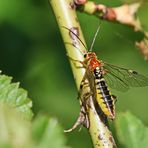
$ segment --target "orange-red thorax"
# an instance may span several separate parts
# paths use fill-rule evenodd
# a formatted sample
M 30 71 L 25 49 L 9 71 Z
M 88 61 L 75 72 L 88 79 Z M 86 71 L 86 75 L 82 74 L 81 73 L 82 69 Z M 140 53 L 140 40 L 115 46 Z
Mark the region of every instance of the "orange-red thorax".
M 88 66 L 91 71 L 93 71 L 93 70 L 97 68 L 95 67 L 100 67 L 101 65 L 101 61 L 98 60 L 96 54 L 93 52 L 88 52 L 86 55 L 84 62 L 87 63 Z

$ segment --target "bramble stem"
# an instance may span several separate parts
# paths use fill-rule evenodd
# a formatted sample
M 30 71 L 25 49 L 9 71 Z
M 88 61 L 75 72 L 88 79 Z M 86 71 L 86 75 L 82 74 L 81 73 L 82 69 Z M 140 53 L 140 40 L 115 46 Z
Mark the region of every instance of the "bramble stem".
M 77 59 L 75 60 L 84 61 L 83 56 L 81 52 L 78 50 L 80 49 L 85 52 L 86 49 L 78 42 L 77 41 L 76 37 L 71 35 L 71 38 L 68 30 L 63 27 L 65 27 L 73 30 L 81 39 L 83 43 L 85 43 L 80 27 L 79 22 L 78 22 L 75 10 L 73 7 L 74 7 L 73 2 L 72 0 L 49 0 L 52 6 L 56 19 L 58 23 L 59 28 L 61 32 L 62 37 L 66 48 L 67 54 L 70 57 L 72 57 L 72 59 Z M 85 70 L 80 68 L 79 69 L 75 66 L 73 61 L 71 59 L 70 61 L 71 65 L 74 76 L 76 83 L 78 89 L 79 89 L 80 83 L 85 72 Z M 73 44 L 77 44 L 75 46 L 74 48 Z
M 57 20 L 66 49 L 68 56 L 75 60 L 84 61 L 83 57 L 82 53 L 83 53 L 87 52 L 85 48 L 75 35 L 72 34 L 71 31 L 75 33 L 81 40 L 84 44 L 86 44 L 85 43 L 80 26 L 76 15 L 75 6 L 73 2 L 73 0 L 49 0 L 53 9 L 55 16 Z M 108 128 L 101 120 L 99 116 L 96 111 L 92 97 L 93 96 L 90 96 L 89 103 L 89 105 L 85 107 L 87 108 L 87 113 L 89 121 L 89 127 L 88 129 L 91 136 L 93 142 L 94 148 L 109 148 L 116 147 L 111 133 Z M 73 73 L 76 83 L 78 90 L 85 72 L 85 68 L 77 68 L 72 60 L 70 60 L 71 65 Z M 78 64 L 77 62 L 78 66 L 82 66 L 79 62 Z M 65 29 L 65 27 L 67 28 L 69 29 Z M 80 101 L 80 105 L 82 105 L 81 103 Z

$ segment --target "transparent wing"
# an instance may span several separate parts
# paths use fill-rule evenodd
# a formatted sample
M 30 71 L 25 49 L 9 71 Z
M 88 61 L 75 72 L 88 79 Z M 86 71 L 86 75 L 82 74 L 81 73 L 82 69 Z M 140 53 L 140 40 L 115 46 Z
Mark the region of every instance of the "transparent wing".
M 130 88 L 128 87 L 141 87 L 148 86 L 148 78 L 140 74 L 135 71 L 126 69 L 125 68 L 121 68 L 117 66 L 112 65 L 107 63 L 104 63 L 103 69 L 106 71 L 106 75 L 105 73 L 104 77 L 106 81 L 110 87 L 119 91 L 126 91 Z

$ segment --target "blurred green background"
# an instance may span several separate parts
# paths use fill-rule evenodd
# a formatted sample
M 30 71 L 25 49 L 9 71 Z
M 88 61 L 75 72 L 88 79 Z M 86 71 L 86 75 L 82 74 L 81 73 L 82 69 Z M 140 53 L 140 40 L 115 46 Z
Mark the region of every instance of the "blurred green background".
M 36 115 L 39 112 L 44 112 L 52 116 L 57 117 L 62 126 L 66 129 L 72 126 L 78 115 L 80 107 L 77 99 L 77 91 L 65 50 L 56 21 L 48 0 L 0 0 L 0 68 L 4 73 L 13 77 L 13 81 L 20 81 L 22 87 L 29 91 L 29 96 L 33 101 L 33 109 Z M 148 61 L 144 61 L 142 56 L 139 51 L 134 45 L 134 41 L 142 39 L 142 35 L 139 33 L 134 33 L 132 29 L 129 27 L 118 24 L 103 22 L 101 28 L 99 35 L 94 46 L 95 51 L 100 59 L 119 66 L 134 69 L 147 76 L 148 76 Z M 113 92 L 118 98 L 116 105 L 116 112 L 123 111 L 129 110 L 137 116 L 147 125 L 148 123 L 148 115 L 147 117 L 148 109 L 148 87 L 143 88 L 132 88 L 126 93 L 117 92 L 113 90 Z M 93 36 L 97 28 L 98 22 L 97 18 L 84 14 L 78 13 L 79 20 L 88 46 L 89 48 L 92 41 Z M 90 148 L 92 144 L 86 129 L 82 128 L 81 132 L 75 131 L 66 135 L 69 145 L 76 148 Z M 148 6 L 146 3 L 140 10 L 138 14 L 144 28 L 148 30 L 148 20 L 146 16 L 148 13 Z M 107 1 L 102 0 L 101 2 L 111 6 L 119 6 L 121 1 Z

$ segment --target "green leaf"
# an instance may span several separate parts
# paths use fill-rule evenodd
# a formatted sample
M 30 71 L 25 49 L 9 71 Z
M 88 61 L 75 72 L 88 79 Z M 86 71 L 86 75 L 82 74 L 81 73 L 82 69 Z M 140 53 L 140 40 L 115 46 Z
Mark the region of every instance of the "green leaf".
M 36 148 L 50 148 L 48 147 L 53 148 L 70 148 L 67 146 L 65 146 L 66 140 L 64 136 L 64 131 L 58 123 L 57 120 L 52 118 L 50 119 L 46 116 L 41 116 L 41 115 L 34 121 L 33 126 L 32 133 L 33 137 L 36 142 Z
M 148 127 L 144 126 L 144 125 L 141 121 L 141 120 L 136 117 L 129 112 L 125 112 L 127 113 L 123 113 L 119 114 L 117 118 L 115 124 L 116 122 L 117 137 L 120 142 L 127 148 L 137 148 L 148 147 Z
M 33 114 L 31 110 L 32 104 L 31 100 L 27 97 L 27 93 L 24 89 L 20 88 L 19 87 L 19 83 L 11 83 L 11 80 L 12 78 L 5 75 L 0 75 L 0 102 L 5 102 L 11 106 L 15 108 L 19 111 L 23 113 L 22 115 L 27 119 L 31 119 L 33 115 Z

